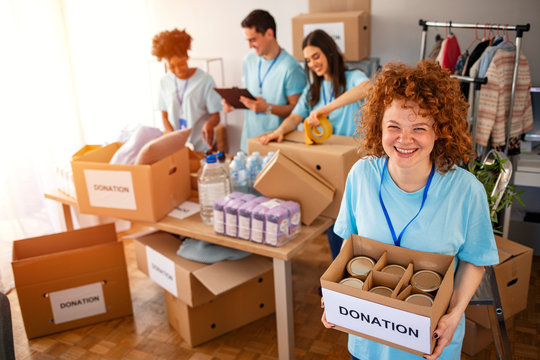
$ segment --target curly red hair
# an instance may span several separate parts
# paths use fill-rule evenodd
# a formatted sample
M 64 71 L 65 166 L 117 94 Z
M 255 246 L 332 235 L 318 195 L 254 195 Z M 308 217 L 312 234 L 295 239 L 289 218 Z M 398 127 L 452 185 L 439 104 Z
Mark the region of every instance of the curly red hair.
M 175 28 L 171 31 L 164 31 L 154 36 L 152 43 L 152 55 L 156 56 L 160 62 L 163 58 L 168 59 L 174 56 L 182 57 L 186 57 L 188 52 L 191 48 L 192 37 L 184 30 L 181 31 Z
M 430 156 L 437 169 L 444 173 L 451 170 L 453 166 L 468 162 L 473 155 L 472 142 L 466 117 L 468 105 L 462 94 L 457 80 L 450 78 L 450 71 L 442 69 L 438 63 L 431 61 L 421 61 L 414 67 L 408 66 L 402 63 L 388 63 L 382 68 L 377 76 L 371 92 L 363 108 L 362 118 L 358 130 L 363 136 L 360 152 L 363 156 L 375 156 L 380 157 L 385 154 L 382 144 L 382 119 L 385 111 L 391 104 L 393 100 L 399 100 L 412 101 L 419 106 L 421 115 L 433 117 L 434 121 L 433 129 L 437 138 Z

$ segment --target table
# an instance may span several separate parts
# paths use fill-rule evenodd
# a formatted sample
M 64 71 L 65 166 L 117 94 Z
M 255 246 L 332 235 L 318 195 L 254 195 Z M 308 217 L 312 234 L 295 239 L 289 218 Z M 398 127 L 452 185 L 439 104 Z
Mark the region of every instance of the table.
M 278 352 L 279 359 L 294 359 L 294 320 L 291 261 L 292 257 L 300 251 L 306 243 L 323 233 L 333 223 L 332 219 L 320 216 L 309 226 L 303 225 L 300 234 L 282 247 L 274 247 L 220 235 L 213 231 L 213 227 L 203 223 L 198 213 L 182 220 L 168 216 L 157 222 L 146 222 L 136 221 L 138 223 L 171 233 L 194 238 L 272 258 L 273 264 L 275 294 Z M 72 231 L 73 225 L 70 206 L 77 206 L 77 200 L 57 190 L 45 193 L 46 198 L 57 201 L 61 204 L 67 229 Z

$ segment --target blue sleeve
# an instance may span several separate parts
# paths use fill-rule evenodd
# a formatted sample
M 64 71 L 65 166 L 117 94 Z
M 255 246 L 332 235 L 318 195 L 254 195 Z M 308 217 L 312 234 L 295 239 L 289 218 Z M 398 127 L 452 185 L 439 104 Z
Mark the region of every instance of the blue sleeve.
M 347 177 L 345 188 L 341 203 L 340 209 L 334 227 L 334 232 L 343 239 L 347 239 L 352 234 L 358 234 L 355 218 L 355 210 L 356 206 L 355 202 L 357 190 L 357 179 L 356 175 L 360 162 L 357 162 L 352 168 Z
M 347 85 L 347 90 L 369 80 L 369 78 L 362 71 L 358 70 L 348 71 L 350 77 Z
M 295 63 L 286 79 L 285 90 L 286 97 L 287 96 L 295 95 L 301 93 L 305 86 L 307 81 L 306 75 L 300 66 L 296 63 Z
M 205 91 L 206 97 L 206 107 L 209 114 L 219 112 L 222 108 L 220 95 L 214 90 L 215 86 L 215 83 L 212 77 L 208 74 L 208 79 L 205 86 L 206 87 Z
M 467 216 L 467 227 L 465 233 L 466 239 L 457 254 L 458 259 L 471 263 L 477 266 L 484 266 L 497 264 L 499 261 L 497 248 L 493 233 L 492 224 L 490 218 L 486 192 L 482 184 L 474 178 L 470 191 L 468 204 L 469 208 L 464 212 L 463 216 Z
M 309 84 L 307 84 L 304 89 L 296 105 L 292 111 L 292 113 L 296 114 L 304 118 L 306 118 L 309 114 L 312 108 L 308 105 L 307 101 L 307 97 L 309 92 Z

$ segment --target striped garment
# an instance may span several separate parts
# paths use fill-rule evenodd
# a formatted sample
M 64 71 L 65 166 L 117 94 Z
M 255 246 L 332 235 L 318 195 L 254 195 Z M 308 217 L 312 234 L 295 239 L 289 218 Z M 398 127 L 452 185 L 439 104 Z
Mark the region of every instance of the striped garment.
M 491 146 L 504 146 L 506 141 L 506 131 L 509 112 L 515 55 L 515 51 L 507 51 L 500 49 L 495 54 L 487 71 L 488 83 L 482 87 L 480 92 L 477 125 L 477 135 L 476 140 L 479 145 L 487 146 L 491 135 Z M 513 111 L 512 116 L 510 137 L 518 137 L 530 130 L 533 126 L 532 107 L 530 94 L 531 78 L 529 64 L 522 52 L 520 56 Z

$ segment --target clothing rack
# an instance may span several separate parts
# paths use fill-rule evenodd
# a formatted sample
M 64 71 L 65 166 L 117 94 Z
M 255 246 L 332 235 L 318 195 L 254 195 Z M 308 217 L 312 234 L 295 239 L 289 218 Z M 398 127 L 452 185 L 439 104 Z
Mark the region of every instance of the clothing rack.
M 425 53 L 427 37 L 427 32 L 429 27 L 456 28 L 477 29 L 511 31 L 516 31 L 516 47 L 513 74 L 510 100 L 509 115 L 506 126 L 506 137 L 504 153 L 507 154 L 514 105 L 520 53 L 523 33 L 530 30 L 530 24 L 522 25 L 483 24 L 454 23 L 451 21 L 447 22 L 427 21 L 420 19 L 419 24 L 422 28 L 422 34 L 420 56 L 421 60 L 425 58 Z M 479 90 L 482 83 L 486 83 L 487 79 L 484 80 L 461 77 L 456 77 L 460 80 L 475 84 L 475 92 L 473 98 L 473 119 L 474 123 L 473 128 L 473 143 L 475 143 L 477 106 L 476 101 Z

